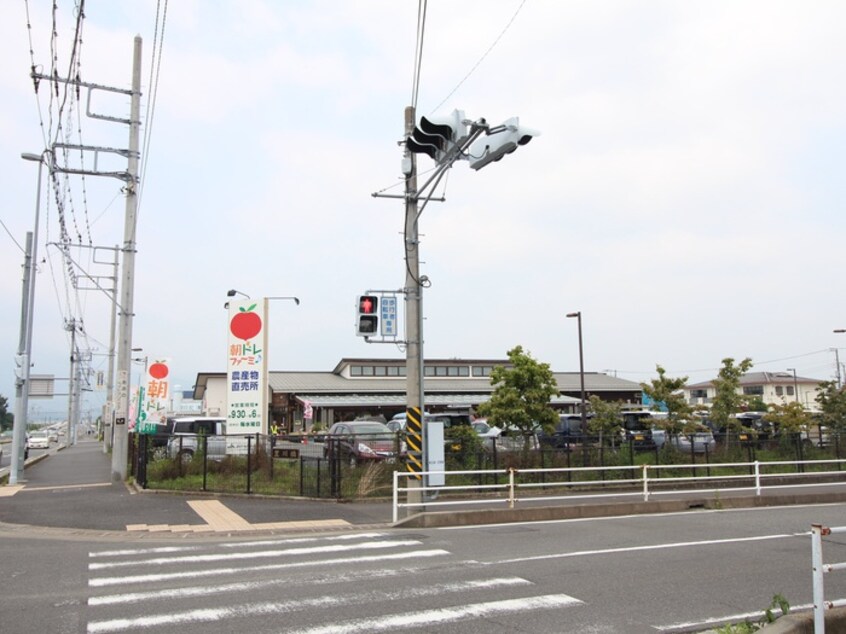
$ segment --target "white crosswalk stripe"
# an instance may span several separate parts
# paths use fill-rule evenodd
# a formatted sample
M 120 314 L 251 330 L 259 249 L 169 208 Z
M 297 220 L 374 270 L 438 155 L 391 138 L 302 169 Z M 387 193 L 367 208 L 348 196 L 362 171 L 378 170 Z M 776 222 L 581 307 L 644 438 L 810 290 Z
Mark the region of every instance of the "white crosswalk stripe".
M 456 561 L 446 549 L 428 547 L 419 539 L 375 533 L 345 535 L 103 550 L 89 553 L 88 633 L 155 631 L 239 631 L 331 633 L 373 632 L 443 625 L 482 617 L 567 608 L 583 603 L 565 594 L 531 596 L 532 582 L 517 576 L 499 575 L 471 560 Z M 498 599 L 492 602 L 486 592 L 494 592 Z

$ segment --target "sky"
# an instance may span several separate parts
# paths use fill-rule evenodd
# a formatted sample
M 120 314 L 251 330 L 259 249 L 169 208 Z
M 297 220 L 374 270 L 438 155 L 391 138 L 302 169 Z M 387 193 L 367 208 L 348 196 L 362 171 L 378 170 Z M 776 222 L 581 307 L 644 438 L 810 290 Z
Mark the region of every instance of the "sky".
M 656 364 L 693 382 L 714 378 L 723 358 L 752 358 L 754 369 L 831 380 L 846 318 L 842 276 L 846 192 L 842 156 L 846 141 L 846 84 L 840 80 L 846 57 L 846 3 L 831 1 L 430 0 L 427 5 L 417 99 L 417 115 L 446 115 L 456 109 L 495 125 L 513 116 L 542 134 L 515 152 L 477 172 L 459 160 L 420 218 L 421 270 L 432 282 L 423 297 L 425 357 L 502 359 L 517 344 L 559 372 L 579 371 L 579 329 L 567 313 L 581 311 L 585 369 L 643 383 L 655 377 Z M 123 89 L 131 86 L 133 37 L 142 36 L 142 190 L 138 217 L 133 336 L 138 358 L 170 359 L 173 385 L 189 391 L 200 373 L 225 371 L 228 289 L 253 296 L 297 296 L 302 302 L 270 302 L 270 370 L 331 370 L 342 357 L 404 358 L 398 345 L 369 343 L 354 334 L 356 298 L 365 291 L 399 289 L 404 285 L 402 200 L 373 197 L 373 192 L 402 193 L 403 111 L 412 101 L 418 10 L 416 0 L 179 0 L 164 5 L 152 0 L 86 0 L 78 69 L 82 81 Z M 30 67 L 49 73 L 54 53 L 60 76 L 67 76 L 75 25 L 75 1 L 57 0 L 55 45 L 51 45 L 52 3 L 14 0 L 0 8 L 0 138 L 2 310 L 0 393 L 13 401 L 25 235 L 34 228 L 38 167 L 19 154 L 42 152 L 56 132 L 57 102 L 45 81 L 34 91 Z M 107 285 L 116 246 L 123 242 L 125 203 L 120 181 L 110 177 L 62 178 L 67 232 L 97 249 L 70 247 L 80 289 L 68 286 L 61 256 L 59 215 L 45 178 L 40 208 L 32 373 L 69 375 L 69 318 L 82 323 L 93 370 L 106 370 L 111 300 L 85 282 L 87 274 Z M 67 143 L 128 148 L 128 126 L 85 117 L 84 108 L 63 111 Z M 92 111 L 128 117 L 128 97 L 94 93 Z M 29 401 L 32 418 L 62 418 L 67 398 Z M 99 169 L 126 170 L 125 160 L 102 155 Z M 421 175 L 434 167 L 425 155 L 418 162 Z M 87 407 L 103 398 L 90 392 Z M 133 383 L 144 368 L 133 364 Z

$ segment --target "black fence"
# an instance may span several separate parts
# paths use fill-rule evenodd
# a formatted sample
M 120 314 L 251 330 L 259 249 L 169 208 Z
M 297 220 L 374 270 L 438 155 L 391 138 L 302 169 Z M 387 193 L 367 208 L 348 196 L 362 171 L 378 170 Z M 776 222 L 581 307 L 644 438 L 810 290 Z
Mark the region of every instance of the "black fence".
M 130 470 L 140 487 L 186 491 L 223 492 L 318 498 L 353 499 L 390 496 L 394 469 L 404 469 L 406 443 L 401 433 L 387 437 L 271 437 L 257 434 L 242 436 L 166 435 L 130 435 Z M 827 436 L 821 442 L 800 434 L 761 437 L 741 432 L 702 437 L 651 439 L 635 436 L 625 439 L 594 436 L 551 439 L 534 436 L 504 436 L 485 438 L 466 434 L 444 441 L 446 471 L 471 470 L 490 471 L 510 468 L 599 467 L 688 464 L 703 465 L 702 475 L 710 475 L 709 465 L 733 462 L 799 461 L 843 458 L 841 437 L 837 435 Z M 479 474 L 479 485 L 498 481 L 494 474 Z

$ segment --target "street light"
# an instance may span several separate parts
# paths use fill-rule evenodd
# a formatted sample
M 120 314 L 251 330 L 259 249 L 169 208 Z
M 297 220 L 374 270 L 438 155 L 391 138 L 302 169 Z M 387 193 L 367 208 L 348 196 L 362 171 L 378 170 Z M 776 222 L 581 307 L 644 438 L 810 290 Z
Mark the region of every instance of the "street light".
M 580 381 L 581 403 L 581 427 L 582 431 L 583 447 L 586 447 L 587 424 L 586 419 L 585 385 L 584 380 L 583 342 L 582 339 L 582 330 L 581 311 L 566 314 L 566 318 L 577 318 L 578 322 L 579 355 L 580 365 Z
M 247 294 L 242 292 L 235 289 L 230 289 L 227 293 L 228 298 L 229 297 L 233 297 L 237 294 L 249 299 L 251 297 Z
M 798 383 L 797 376 L 795 368 L 787 368 L 787 371 L 792 371 L 794 381 L 794 385 L 795 397 L 797 403 L 801 402 L 799 398 Z
M 18 355 L 20 366 L 20 375 L 16 382 L 16 398 L 13 431 L 12 454 L 9 477 L 9 484 L 15 484 L 23 478 L 24 459 L 26 439 L 26 429 L 28 410 L 28 397 L 30 389 L 30 376 L 35 285 L 42 174 L 45 154 L 21 153 L 21 159 L 38 162 L 37 192 L 35 210 L 34 231 L 26 237 L 31 238 L 31 245 L 26 254 L 26 265 L 22 298 L 21 327 Z

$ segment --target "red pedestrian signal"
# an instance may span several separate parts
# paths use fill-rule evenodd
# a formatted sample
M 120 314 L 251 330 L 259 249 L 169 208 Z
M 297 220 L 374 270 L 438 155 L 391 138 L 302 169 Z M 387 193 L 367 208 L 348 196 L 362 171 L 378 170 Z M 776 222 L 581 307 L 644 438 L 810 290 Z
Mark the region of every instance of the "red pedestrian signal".
M 369 337 L 377 334 L 379 317 L 377 312 L 378 308 L 378 297 L 373 295 L 364 295 L 358 297 L 358 309 L 356 321 L 356 332 L 357 336 Z

